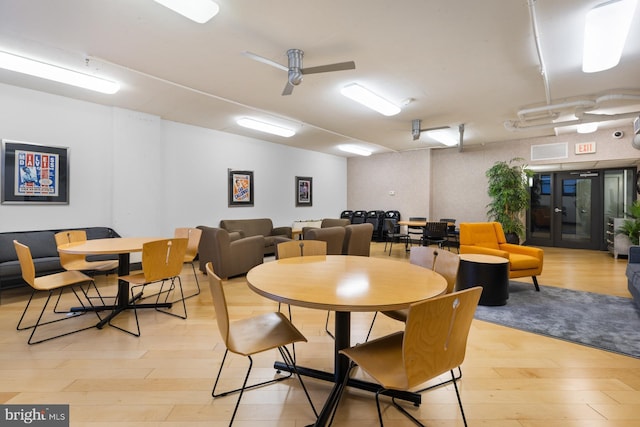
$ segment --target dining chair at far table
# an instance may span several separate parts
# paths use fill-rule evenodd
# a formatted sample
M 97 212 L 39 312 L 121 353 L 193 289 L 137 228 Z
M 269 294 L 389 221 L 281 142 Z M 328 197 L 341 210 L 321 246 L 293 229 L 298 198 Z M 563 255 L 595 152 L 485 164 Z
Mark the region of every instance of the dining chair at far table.
M 109 272 L 118 268 L 118 260 L 87 260 L 86 255 L 82 254 L 72 254 L 59 252 L 60 264 L 65 270 L 72 271 L 95 272 Z M 87 241 L 87 235 L 85 230 L 67 230 L 56 233 L 54 236 L 57 247 L 65 244 Z
M 339 351 L 352 361 L 349 371 L 359 367 L 381 385 L 375 396 L 380 425 L 383 426 L 380 396 L 389 390 L 410 391 L 430 380 L 448 372 L 455 378 L 453 370 L 461 365 L 465 358 L 467 342 L 470 328 L 482 291 L 481 286 L 468 289 L 428 299 L 410 306 L 404 330 L 361 344 Z M 399 411 L 418 425 L 424 425 L 405 409 L 392 397 L 391 402 Z M 452 381 L 456 394 L 464 425 L 467 425 L 459 389 L 456 381 Z M 349 378 L 349 373 L 345 378 L 345 385 Z
M 143 244 L 142 251 L 142 272 L 135 273 L 118 277 L 130 284 L 131 297 L 133 302 L 134 314 L 137 332 L 133 332 L 110 322 L 110 325 L 136 336 L 140 336 L 140 327 L 135 302 L 140 299 L 147 298 L 143 296 L 145 287 L 160 282 L 160 289 L 150 297 L 156 296 L 156 303 L 160 303 L 160 298 L 164 295 L 164 302 L 168 304 L 170 295 L 175 291 L 177 282 L 181 297 L 170 303 L 182 302 L 183 313 L 179 314 L 157 307 L 156 311 L 184 319 L 188 317 L 180 274 L 182 270 L 188 239 L 184 238 L 171 238 L 155 240 Z M 169 287 L 165 289 L 165 282 L 169 282 Z M 142 288 L 140 292 L 136 294 L 136 288 Z
M 387 247 L 387 243 L 390 243 L 389 252 L 389 257 L 391 254 L 394 241 L 398 241 L 400 243 L 404 242 L 405 246 L 405 251 L 408 246 L 409 240 L 409 234 L 401 232 L 397 223 L 397 219 L 393 218 L 384 218 L 384 234 L 385 244 L 384 251 L 386 252 Z
M 32 329 L 28 344 L 35 344 L 75 333 L 95 327 L 96 323 L 84 324 L 79 328 L 34 340 L 37 330 L 42 326 L 78 317 L 88 312 L 84 310 L 76 312 L 70 310 L 58 311 L 59 306 L 64 290 L 71 290 L 83 308 L 87 308 L 80 295 L 84 297 L 90 308 L 94 307 L 87 293 L 92 285 L 96 292 L 100 296 L 92 278 L 80 271 L 65 271 L 37 277 L 31 251 L 29 247 L 14 240 L 13 244 L 19 259 L 23 280 L 32 287 L 32 293 L 18 322 L 17 331 Z M 41 292 L 47 292 L 47 298 L 34 324 L 23 326 L 23 322 L 35 295 Z M 54 293 L 58 294 L 53 310 L 54 315 L 48 315 L 45 321 L 45 313 Z M 101 318 L 95 310 L 87 310 L 95 313 L 99 322 Z M 83 287 L 88 284 L 87 290 Z
M 267 313 L 237 320 L 230 321 L 228 308 L 221 279 L 214 272 L 211 261 L 205 265 L 214 306 L 218 329 L 225 346 L 225 351 L 215 381 L 211 394 L 214 399 L 235 393 L 239 393 L 229 424 L 231 426 L 236 416 L 241 399 L 245 390 L 263 386 L 290 378 L 292 373 L 269 380 L 247 385 L 253 364 L 252 356 L 269 350 L 277 349 L 286 364 L 297 377 L 310 404 L 316 419 L 318 415 L 305 385 L 286 346 L 298 342 L 307 342 L 306 338 L 280 311 Z M 241 387 L 215 394 L 227 356 L 229 352 L 249 358 L 249 365 Z
M 202 230 L 197 228 L 183 227 L 175 228 L 174 237 L 179 238 L 187 238 L 188 241 L 183 263 L 190 263 L 196 283 L 196 291 L 189 295 L 185 296 L 186 299 L 199 295 L 201 290 L 194 262 L 195 259 L 198 254 L 198 249 L 202 233 Z

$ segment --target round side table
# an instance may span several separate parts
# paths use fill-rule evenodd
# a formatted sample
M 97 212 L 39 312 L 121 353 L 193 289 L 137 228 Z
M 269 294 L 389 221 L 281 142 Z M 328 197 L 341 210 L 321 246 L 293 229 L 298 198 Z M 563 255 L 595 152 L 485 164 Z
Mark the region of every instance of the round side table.
M 493 306 L 505 305 L 509 296 L 508 288 L 509 282 L 509 260 L 505 258 L 490 255 L 478 254 L 460 254 L 460 263 L 456 285 L 456 290 L 461 290 L 476 286 L 482 286 L 483 290 L 479 303 L 480 305 Z

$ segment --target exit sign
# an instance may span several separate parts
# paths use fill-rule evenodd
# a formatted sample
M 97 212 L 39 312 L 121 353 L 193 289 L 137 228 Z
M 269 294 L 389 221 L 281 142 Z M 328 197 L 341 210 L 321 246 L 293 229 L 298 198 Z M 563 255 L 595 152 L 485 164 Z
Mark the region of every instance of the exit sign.
M 594 142 L 587 142 L 583 143 L 576 143 L 575 146 L 575 154 L 579 154 L 596 153 L 596 143 Z

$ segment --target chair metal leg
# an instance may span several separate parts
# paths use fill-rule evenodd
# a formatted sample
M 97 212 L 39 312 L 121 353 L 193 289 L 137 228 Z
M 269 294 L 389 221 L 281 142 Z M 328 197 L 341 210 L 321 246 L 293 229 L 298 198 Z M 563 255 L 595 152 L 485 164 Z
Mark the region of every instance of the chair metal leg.
M 331 311 L 327 311 L 327 314 L 325 324 L 325 331 L 331 338 L 335 340 L 335 337 L 332 332 L 329 331 L 328 327 L 330 315 Z
M 170 285 L 168 290 L 164 291 L 164 285 L 166 281 L 162 281 L 160 290 L 157 295 L 156 304 L 160 303 L 160 295 L 165 294 L 164 303 L 169 303 L 168 299 L 171 292 L 175 290 L 176 286 L 175 285 L 176 278 L 177 279 L 180 291 L 180 298 L 176 300 L 171 302 L 171 305 L 181 301 L 183 306 L 183 315 L 179 314 L 173 313 L 169 311 L 161 309 L 158 307 L 155 308 L 156 311 L 176 317 L 183 319 L 187 319 L 187 312 L 184 294 L 180 276 L 177 276 L 170 279 Z
M 375 312 L 371 322 L 370 327 L 367 334 L 364 342 L 368 342 L 369 338 L 373 328 L 375 320 L 376 320 L 378 312 Z
M 34 296 L 38 291 L 34 290 L 31 295 L 25 308 L 20 318 L 16 330 L 23 330 L 32 329 L 28 342 L 29 345 L 37 344 L 57 338 L 72 334 L 95 327 L 95 324 L 78 329 L 34 341 L 33 339 L 39 327 L 50 324 L 70 319 L 84 315 L 87 311 L 91 311 L 101 320 L 97 311 L 93 310 L 85 310 L 78 312 L 69 311 L 53 312 L 57 314 L 63 313 L 68 315 L 67 316 L 44 322 L 41 321 L 55 291 L 57 290 L 52 290 L 48 291 L 48 295 L 41 311 L 40 312 L 36 321 L 33 325 L 25 326 L 21 325 L 30 306 Z M 82 307 L 86 308 L 85 304 L 79 296 L 74 285 L 70 288 Z M 78 286 L 92 309 L 94 307 L 81 285 Z M 55 305 L 57 306 L 64 288 L 58 290 L 58 296 Z
M 452 375 L 452 379 L 445 380 L 437 384 L 426 387 L 422 389 L 416 391 L 416 393 L 420 393 L 449 384 L 453 382 L 455 382 L 462 378 L 462 373 L 460 365 L 458 368 L 458 376 Z M 453 371 L 451 371 L 452 373 L 453 375 Z
M 192 261 L 191 264 L 195 280 L 196 280 L 196 288 L 197 288 L 196 292 L 190 295 L 184 297 L 184 299 L 186 299 L 199 295 L 201 291 L 197 274 L 194 263 Z

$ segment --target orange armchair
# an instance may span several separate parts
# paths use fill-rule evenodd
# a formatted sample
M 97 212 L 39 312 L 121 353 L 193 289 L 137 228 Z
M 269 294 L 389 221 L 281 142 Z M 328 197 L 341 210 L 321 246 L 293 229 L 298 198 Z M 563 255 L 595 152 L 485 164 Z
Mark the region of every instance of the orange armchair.
M 539 291 L 539 287 L 536 276 L 541 274 L 543 265 L 543 250 L 539 248 L 518 245 L 507 243 L 501 224 L 497 222 L 487 222 L 483 223 L 460 223 L 460 246 L 459 251 L 461 254 L 468 253 L 477 253 L 498 256 L 509 259 L 509 278 L 515 278 L 531 276 L 536 290 Z

